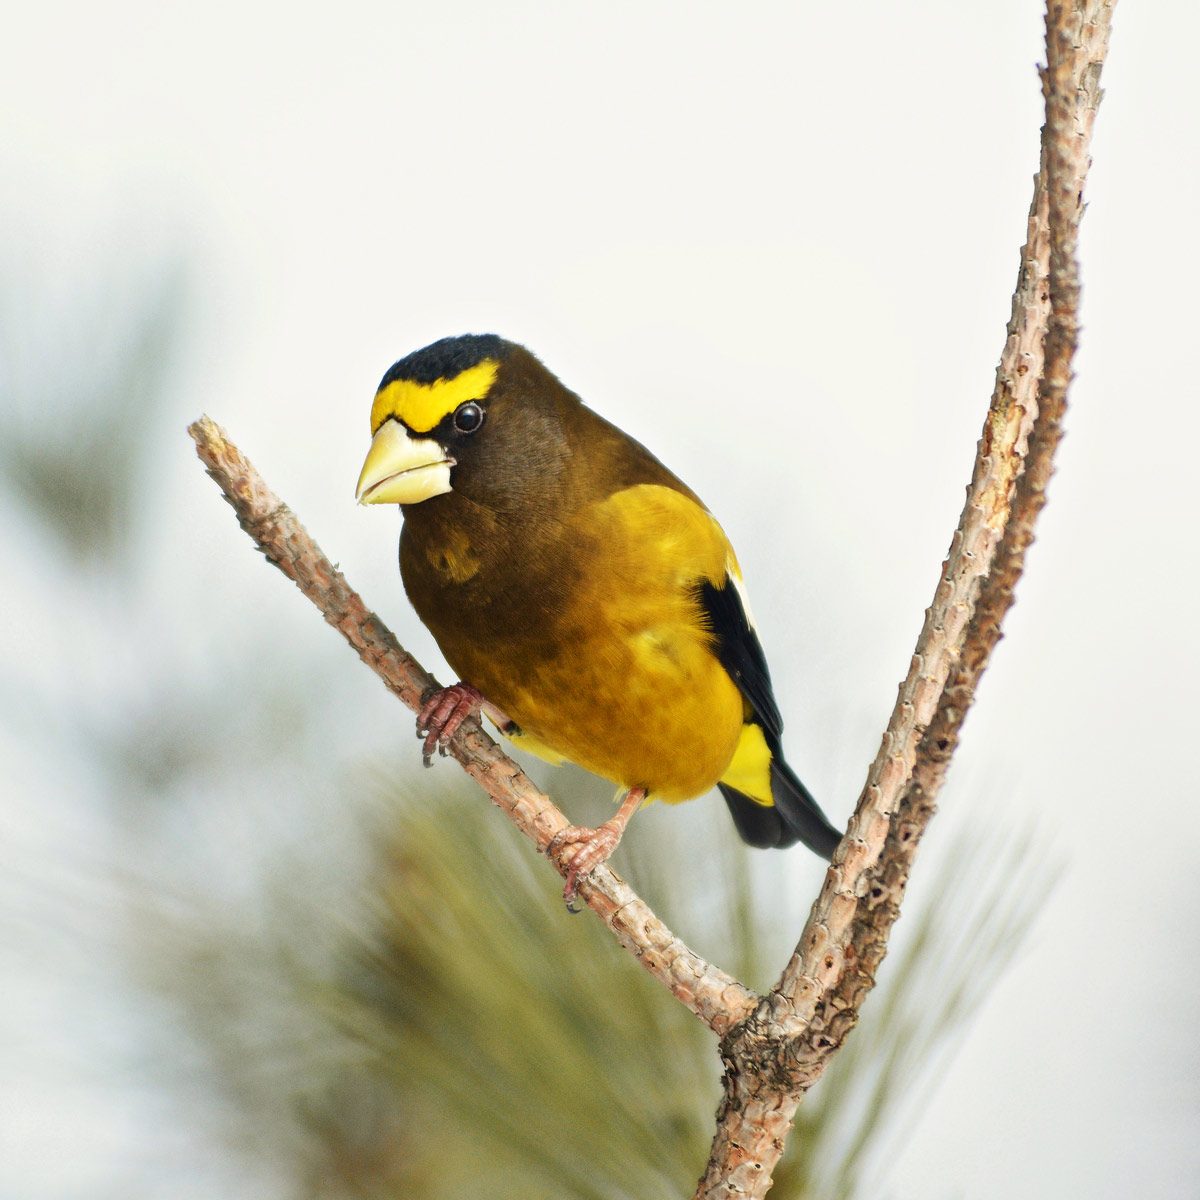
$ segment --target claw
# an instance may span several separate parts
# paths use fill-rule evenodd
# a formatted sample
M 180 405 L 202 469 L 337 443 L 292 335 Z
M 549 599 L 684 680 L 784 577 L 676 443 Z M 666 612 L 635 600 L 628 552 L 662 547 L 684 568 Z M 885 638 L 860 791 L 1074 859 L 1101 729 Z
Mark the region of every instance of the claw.
M 446 745 L 467 718 L 477 716 L 484 702 L 481 693 L 469 684 L 460 682 L 448 687 L 434 691 L 425 700 L 416 721 L 417 736 L 423 740 L 422 760 L 425 767 L 431 767 L 435 748 L 441 756 L 446 756 Z
M 575 904 L 579 885 L 601 864 L 608 860 L 619 843 L 629 819 L 645 799 L 646 791 L 642 788 L 633 788 L 628 791 L 616 815 L 610 820 L 595 828 L 568 826 L 555 835 L 547 846 L 546 853 L 566 875 L 563 896 L 568 912 L 573 914 L 579 911 Z M 568 845 L 577 845 L 578 849 L 567 859 L 562 852 Z
M 563 892 L 563 897 L 569 911 L 578 911 L 575 906 L 579 884 L 612 855 L 620 839 L 621 831 L 613 822 L 607 822 L 594 829 L 577 829 L 573 831 L 584 835 L 570 861 Z
M 553 837 L 546 849 L 546 854 L 565 874 L 566 881 L 563 891 L 563 897 L 568 913 L 577 914 L 580 910 L 576 904 L 579 872 L 575 868 L 575 863 L 588 839 L 600 833 L 600 829 L 569 825 Z M 562 857 L 563 851 L 567 846 L 577 844 L 582 847 L 564 861 Z

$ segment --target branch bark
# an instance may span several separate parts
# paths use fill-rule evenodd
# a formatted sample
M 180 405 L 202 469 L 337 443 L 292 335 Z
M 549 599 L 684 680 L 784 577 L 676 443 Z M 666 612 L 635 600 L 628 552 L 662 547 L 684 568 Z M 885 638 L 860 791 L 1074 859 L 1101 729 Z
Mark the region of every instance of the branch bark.
M 1078 327 L 1079 279 L 1077 249 L 1083 187 L 1115 0 L 1049 0 L 1047 12 L 1047 67 L 1042 76 L 1046 105 L 1041 158 L 1007 337 L 963 512 L 880 750 L 793 957 L 778 983 L 747 1023 L 724 1041 L 725 1091 L 708 1166 L 696 1194 L 697 1200 L 765 1196 L 795 1109 L 853 1028 L 886 950 L 919 841 L 935 809 L 936 799 L 976 688 L 1000 635 L 1032 539 L 1059 439 Z
M 931 816 L 964 720 L 1009 608 L 1041 508 L 1061 430 L 1078 328 L 1079 281 L 1077 243 L 1089 149 L 1114 0 L 1048 0 L 1042 155 L 1007 336 L 963 512 L 877 757 L 798 945 L 773 992 L 763 998 L 689 950 L 613 871 L 601 866 L 579 893 L 643 966 L 720 1036 L 726 1078 L 712 1151 L 696 1199 L 764 1197 L 799 1103 L 852 1029 L 884 956 L 918 844 Z M 204 416 L 189 428 L 199 455 L 237 513 L 239 521 L 272 563 L 289 576 L 400 700 L 415 712 L 435 681 L 397 642 L 217 425 Z M 449 751 L 541 853 L 567 820 L 474 721 L 467 721 L 450 743 Z

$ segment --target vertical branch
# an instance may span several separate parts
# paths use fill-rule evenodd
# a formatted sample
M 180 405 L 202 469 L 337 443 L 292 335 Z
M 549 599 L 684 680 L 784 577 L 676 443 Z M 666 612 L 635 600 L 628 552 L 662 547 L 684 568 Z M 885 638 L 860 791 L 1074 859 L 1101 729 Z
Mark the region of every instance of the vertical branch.
M 1089 143 L 1099 97 L 1099 73 L 1107 47 L 1112 4 L 1106 0 L 1051 0 L 1047 15 L 1048 66 L 1043 75 L 1047 117 L 1042 139 L 1043 152 L 1012 320 L 962 519 L 884 742 L 870 774 L 856 817 L 885 817 L 884 838 L 872 845 L 883 821 L 858 822 L 860 845 L 843 843 L 800 946 L 784 975 L 777 993 L 793 1007 L 786 1020 L 817 1033 L 818 1004 L 837 1014 L 846 1030 L 821 1029 L 810 1045 L 814 1061 L 826 1057 L 852 1024 L 858 1010 L 847 993 L 848 980 L 868 984 L 852 942 L 866 925 L 885 933 L 891 922 L 878 926 L 870 912 L 887 893 L 874 894 L 894 864 L 884 851 L 889 838 L 906 846 L 917 841 L 923 824 L 899 828 L 892 818 L 919 779 L 926 821 L 972 695 L 998 637 L 1044 497 L 1050 459 L 1059 439 L 1078 321 L 1077 240 Z M 971 613 L 958 642 L 942 655 L 957 615 L 955 599 Z M 1031 431 L 1037 471 L 1018 486 Z M 980 508 L 991 502 L 984 523 L 995 529 L 997 538 L 976 537 Z M 1041 387 L 1032 395 L 1038 343 L 1045 339 Z M 999 456 L 1010 466 L 998 472 L 991 460 Z M 926 755 L 940 763 L 940 772 L 931 772 Z M 938 691 L 930 704 L 921 687 Z
M 886 951 L 917 845 L 930 816 L 979 680 L 999 637 L 1040 511 L 1058 442 L 1078 329 L 1079 280 L 1077 247 L 1082 195 L 1114 0 L 1049 0 L 1047 14 L 1046 122 L 1042 132 L 1042 153 L 1007 337 L 965 507 L 878 756 L 801 939 L 777 986 L 747 1023 L 724 1042 L 725 1093 L 709 1163 L 696 1199 L 765 1197 L 795 1108 L 853 1027 Z
M 1047 324 L 1038 417 L 1031 435 L 1024 473 L 1018 482 L 1012 514 L 989 578 L 984 581 L 962 657 L 951 675 L 937 713 L 923 737 L 914 774 L 893 818 L 891 836 L 898 842 L 891 857 L 901 889 L 922 831 L 930 816 L 979 681 L 1002 634 L 1001 625 L 1013 602 L 1037 519 L 1046 501 L 1046 491 L 1061 436 L 1072 360 L 1078 333 L 1079 281 L 1077 238 L 1082 212 L 1082 191 L 1089 163 L 1088 148 L 1100 99 L 1100 67 L 1107 53 L 1112 3 L 1090 3 L 1084 8 L 1053 16 L 1059 34 L 1048 38 L 1048 64 L 1042 80 L 1049 115 L 1035 203 L 1042 210 L 1041 225 L 1063 233 L 1044 249 L 1045 301 L 1054 300 Z M 861 956 L 864 970 L 872 973 L 883 953 Z M 888 887 L 888 894 L 898 896 L 899 888 Z

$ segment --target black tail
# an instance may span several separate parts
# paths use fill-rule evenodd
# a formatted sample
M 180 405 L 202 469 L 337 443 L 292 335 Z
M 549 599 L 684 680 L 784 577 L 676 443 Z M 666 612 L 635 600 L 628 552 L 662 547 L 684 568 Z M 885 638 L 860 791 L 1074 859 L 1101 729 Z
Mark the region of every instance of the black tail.
M 770 768 L 773 806 L 764 806 L 726 784 L 718 784 L 742 841 L 759 848 L 787 848 L 800 841 L 823 858 L 830 859 L 842 835 L 828 821 L 812 796 L 781 758 L 773 758 Z

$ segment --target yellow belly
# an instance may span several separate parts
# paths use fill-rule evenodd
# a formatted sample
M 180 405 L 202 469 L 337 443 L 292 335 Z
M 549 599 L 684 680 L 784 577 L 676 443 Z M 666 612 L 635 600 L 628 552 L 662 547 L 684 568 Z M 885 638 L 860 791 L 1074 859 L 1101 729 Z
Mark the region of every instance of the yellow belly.
M 716 657 L 696 590 L 700 581 L 722 582 L 731 553 L 723 533 L 709 514 L 689 496 L 664 487 L 637 484 L 587 506 L 562 523 L 561 575 L 570 579 L 545 617 L 548 633 L 540 638 L 518 629 L 509 641 L 500 627 L 486 637 L 469 636 L 455 613 L 431 603 L 423 614 L 455 670 L 523 728 L 534 751 L 569 760 L 624 787 L 644 787 L 656 798 L 674 802 L 698 796 L 713 787 L 730 765 L 742 731 L 745 706 L 741 694 Z
M 543 664 L 520 681 L 496 679 L 490 693 L 504 696 L 497 702 L 527 736 L 516 741 L 544 757 L 566 759 L 624 787 L 644 786 L 654 798 L 672 802 L 693 798 L 711 789 L 729 766 L 741 733 L 744 707 L 741 695 L 706 645 L 687 631 L 664 632 L 661 628 L 633 633 L 616 642 L 597 635 L 577 643 L 577 648 L 552 664 Z

